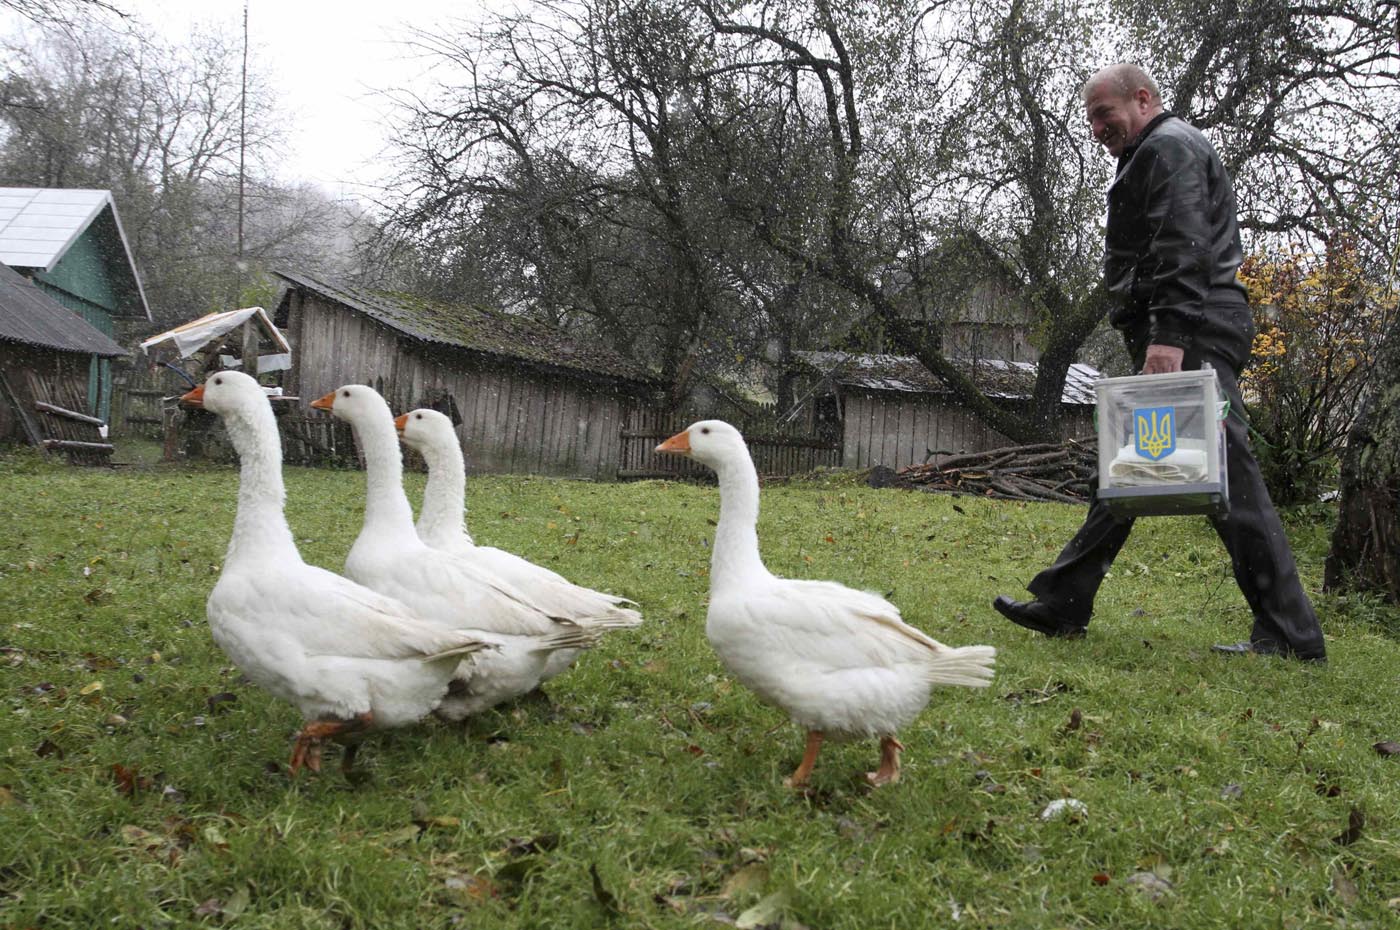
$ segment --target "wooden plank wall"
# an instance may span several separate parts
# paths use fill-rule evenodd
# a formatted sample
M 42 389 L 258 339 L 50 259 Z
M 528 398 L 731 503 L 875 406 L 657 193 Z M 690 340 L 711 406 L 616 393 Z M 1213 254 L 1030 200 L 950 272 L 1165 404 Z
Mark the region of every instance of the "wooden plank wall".
M 844 436 L 842 465 L 848 468 L 868 468 L 879 465 L 895 468 L 926 461 L 929 450 L 954 454 L 992 449 L 1015 444 L 1012 440 L 982 423 L 966 409 L 922 395 L 887 393 L 853 393 L 844 395 Z
M 104 443 L 96 426 L 38 410 L 34 405 L 36 400 L 79 413 L 92 415 L 88 402 L 89 356 L 4 342 L 0 344 L 0 362 L 15 400 L 44 438 L 89 443 Z M 21 411 L 7 409 L 0 414 L 0 439 L 26 440 L 19 422 Z M 107 462 L 111 451 L 64 451 L 70 463 L 99 464 Z M 9 406 L 1 398 L 0 405 Z
M 288 380 L 305 404 L 346 383 L 367 383 L 383 393 L 396 413 L 451 398 L 462 420 L 458 430 L 471 471 L 543 474 L 613 480 L 618 468 L 619 438 L 624 422 L 639 400 L 600 384 L 518 368 L 474 362 L 468 355 L 422 345 L 365 316 L 309 296 L 293 303 L 288 327 L 294 339 L 295 367 Z
M 713 474 L 707 467 L 678 456 L 657 454 L 654 449 L 657 444 L 689 425 L 696 417 L 686 414 L 647 408 L 636 411 L 626 430 L 622 432 L 621 461 L 616 477 L 626 479 L 653 478 L 710 478 Z M 735 424 L 743 432 L 757 471 L 764 476 L 786 476 L 810 472 L 820 467 L 834 467 L 842 460 L 839 443 L 810 436 L 810 424 L 799 423 L 765 429 L 756 423 L 751 430 L 746 424 Z

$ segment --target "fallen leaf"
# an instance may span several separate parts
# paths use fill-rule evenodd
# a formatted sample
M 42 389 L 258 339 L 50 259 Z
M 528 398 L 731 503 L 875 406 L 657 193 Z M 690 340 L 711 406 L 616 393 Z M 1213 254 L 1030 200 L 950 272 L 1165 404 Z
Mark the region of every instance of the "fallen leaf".
M 227 704 L 238 702 L 238 696 L 231 692 L 219 692 L 206 698 L 206 703 L 211 713 L 219 713 L 227 710 Z
M 1327 773 L 1319 773 L 1317 782 L 1314 788 L 1317 794 L 1326 797 L 1338 797 L 1342 792 L 1341 786 L 1331 781 Z
M 56 755 L 59 759 L 63 759 L 65 755 L 64 750 L 55 743 L 45 738 L 34 750 L 36 755 L 42 758 L 52 755 Z
M 126 796 L 134 796 L 138 791 L 150 789 L 153 784 L 151 778 L 140 776 L 137 766 L 128 768 L 118 763 L 114 763 L 111 768 L 116 781 L 119 794 Z
M 1331 879 L 1331 889 L 1341 903 L 1347 907 L 1355 906 L 1360 897 L 1357 885 L 1346 875 L 1344 870 L 1339 868 L 1333 872 Z
M 1172 890 L 1173 885 L 1167 878 L 1152 871 L 1139 871 L 1128 877 L 1125 882 L 1143 892 L 1152 900 L 1157 900 Z
M 780 890 L 764 897 L 737 917 L 734 925 L 741 930 L 749 930 L 774 923 L 780 917 L 788 902 L 788 897 L 785 891 Z
M 770 871 L 767 865 L 762 863 L 752 863 L 741 868 L 731 875 L 725 882 L 720 892 L 720 897 L 726 899 L 740 895 L 759 892 L 767 883 L 770 876 Z
M 1220 796 L 1222 800 L 1232 800 L 1239 799 L 1243 793 L 1243 789 L 1241 785 L 1237 783 L 1230 783 L 1221 790 Z
M 223 906 L 222 913 L 225 918 L 231 920 L 237 917 L 246 910 L 251 900 L 251 894 L 248 886 L 244 885 L 235 890 Z
M 461 818 L 453 816 L 439 815 L 424 818 L 415 822 L 424 829 L 431 828 L 450 829 L 454 829 L 461 826 Z
M 204 827 L 202 834 L 205 841 L 211 846 L 220 850 L 227 850 L 229 846 L 228 842 L 220 830 L 217 825 L 210 824 Z
M 1377 742 L 1373 747 L 1377 753 L 1383 756 L 1391 756 L 1400 755 L 1400 744 L 1393 741 L 1387 740 L 1385 741 Z
M 1349 813 L 1347 828 L 1340 834 L 1333 838 L 1333 842 L 1339 845 L 1350 845 L 1354 843 L 1361 837 L 1365 824 L 1365 818 L 1363 812 L 1358 808 L 1352 807 Z
M 90 683 L 84 686 L 79 690 L 79 694 L 83 696 L 90 695 L 103 690 L 103 683 L 99 680 Z
M 501 893 L 499 886 L 487 876 L 461 874 L 450 876 L 443 881 L 445 886 L 460 903 L 478 904 L 499 897 Z
M 1065 731 L 1073 731 L 1077 730 L 1081 727 L 1083 715 L 1081 709 L 1076 707 L 1072 709 L 1069 720 L 1065 727 Z
M 195 908 L 194 913 L 197 916 L 204 917 L 218 915 L 223 913 L 223 902 L 215 898 L 210 898 L 201 903 Z
M 15 804 L 16 800 L 12 790 L 7 786 L 0 786 L 0 807 L 5 807 Z
M 382 840 L 386 845 L 395 846 L 414 841 L 421 835 L 422 829 L 416 823 L 400 828 L 384 836 Z
M 1093 883 L 1101 886 L 1106 885 L 1111 881 L 1111 877 L 1108 873 L 1102 872 L 1098 872 L 1093 875 L 1092 878 Z
M 1058 799 L 1051 802 L 1040 812 L 1039 816 L 1042 821 L 1049 821 L 1068 813 L 1066 819 L 1077 820 L 1079 815 L 1087 813 L 1087 807 L 1083 802 L 1076 799 Z
M 168 844 L 166 839 L 158 834 L 133 825 L 124 825 L 119 829 L 119 834 L 124 842 L 131 846 L 139 848 L 149 853 L 153 853 L 166 848 Z

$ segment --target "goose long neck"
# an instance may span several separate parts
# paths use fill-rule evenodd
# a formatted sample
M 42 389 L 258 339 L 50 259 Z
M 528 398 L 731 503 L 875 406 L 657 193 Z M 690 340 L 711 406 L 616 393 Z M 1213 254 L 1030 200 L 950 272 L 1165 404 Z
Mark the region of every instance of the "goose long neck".
M 768 575 L 760 556 L 757 534 L 757 522 L 759 514 L 759 486 L 756 472 L 749 454 L 745 451 L 717 467 L 721 500 L 720 513 L 712 555 L 711 580 L 716 587 L 742 583 L 746 580 Z
M 465 465 L 462 453 L 454 438 L 453 442 L 442 447 L 435 446 L 425 449 L 423 453 L 428 466 L 428 475 L 418 527 L 420 538 L 432 541 L 451 541 L 467 535 L 465 516 Z
M 384 416 L 365 417 L 365 422 L 357 422 L 353 425 L 365 459 L 366 471 L 366 506 L 363 533 L 372 533 L 380 539 L 408 536 L 416 539 L 411 508 L 402 483 L 402 460 L 392 419 L 386 412 Z
M 239 456 L 240 470 L 237 513 L 225 560 L 225 566 L 268 559 L 301 559 L 284 514 L 285 488 L 282 471 L 282 453 L 275 422 L 270 407 L 245 414 L 236 414 L 226 418 L 226 429 Z

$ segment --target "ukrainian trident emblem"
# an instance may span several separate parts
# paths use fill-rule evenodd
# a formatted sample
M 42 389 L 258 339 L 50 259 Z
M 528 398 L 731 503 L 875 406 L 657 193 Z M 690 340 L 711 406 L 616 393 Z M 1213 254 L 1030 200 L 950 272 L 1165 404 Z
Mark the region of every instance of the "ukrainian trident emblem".
M 1174 416 L 1174 407 L 1156 407 L 1134 409 L 1135 429 L 1135 447 L 1138 454 L 1154 462 L 1175 451 Z

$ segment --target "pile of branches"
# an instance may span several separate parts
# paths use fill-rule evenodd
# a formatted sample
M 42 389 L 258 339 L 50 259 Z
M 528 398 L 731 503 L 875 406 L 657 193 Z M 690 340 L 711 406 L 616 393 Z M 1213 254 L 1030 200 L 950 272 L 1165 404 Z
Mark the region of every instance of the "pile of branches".
M 896 484 L 921 490 L 963 493 L 1005 499 L 1033 501 L 1051 501 L 1079 504 L 1087 502 L 1093 474 L 1097 466 L 1097 450 L 1095 441 L 1068 440 L 1061 443 L 1039 443 L 950 456 L 937 463 L 906 466 L 896 472 Z

